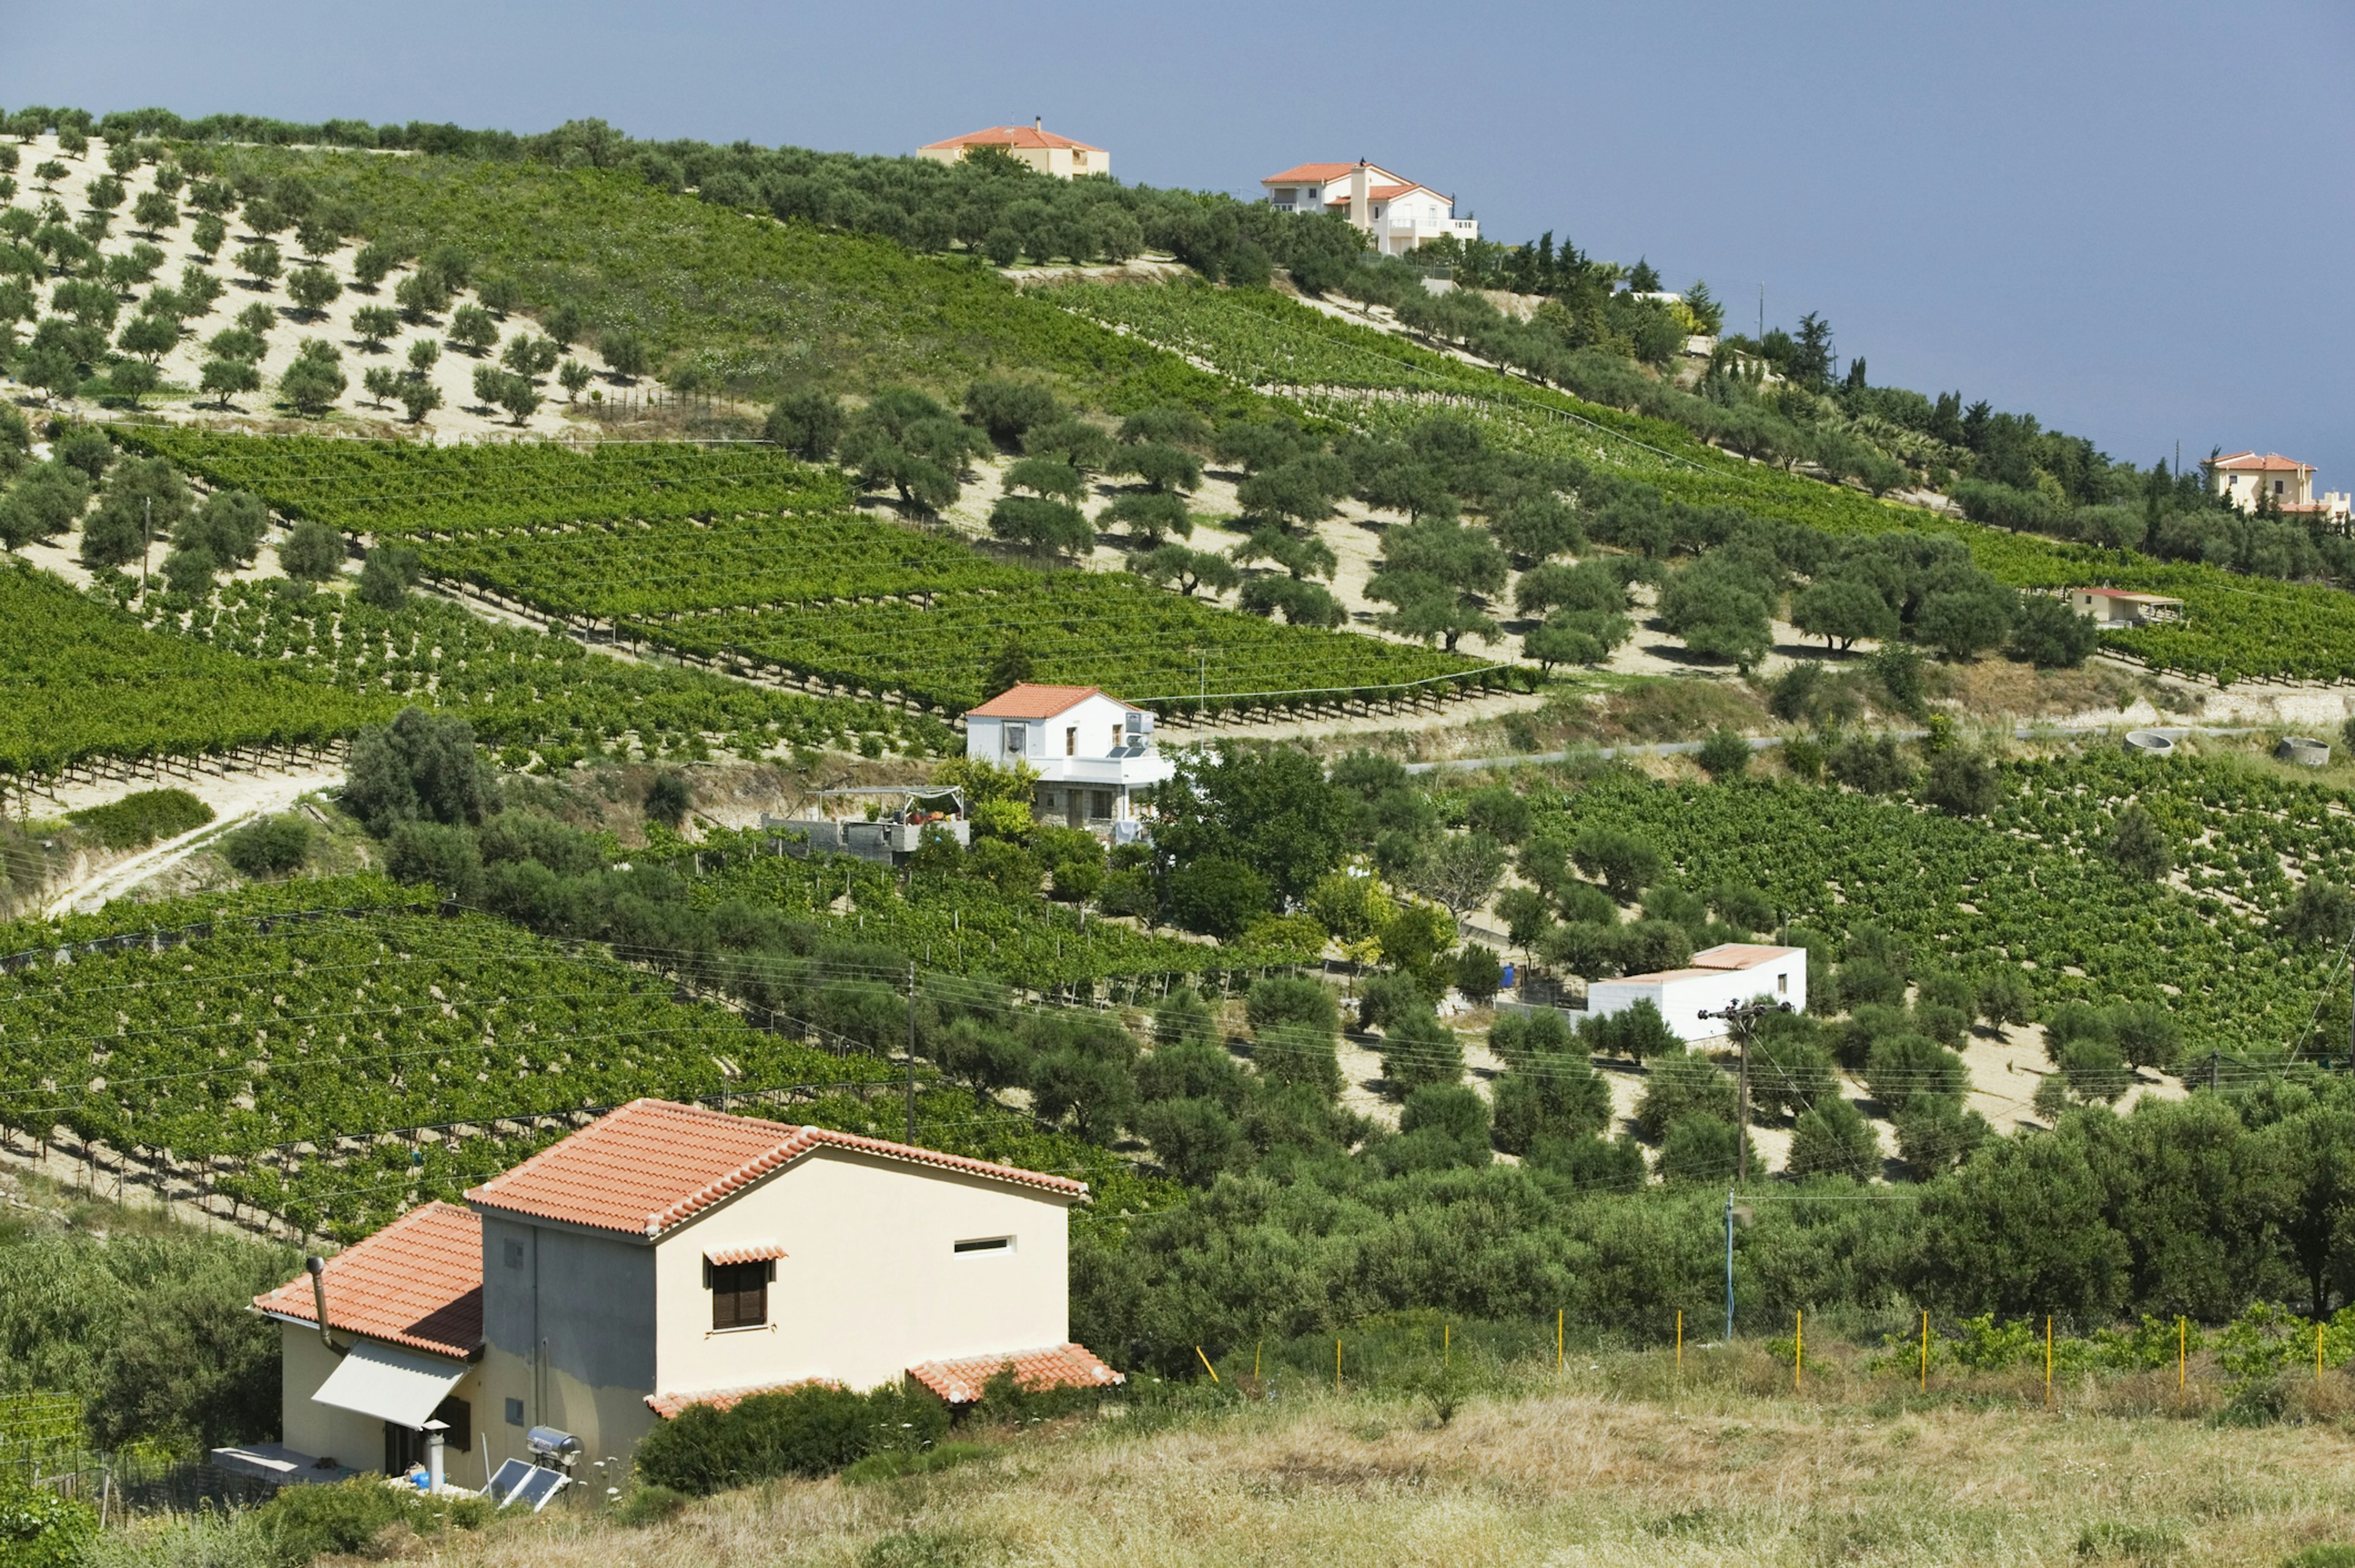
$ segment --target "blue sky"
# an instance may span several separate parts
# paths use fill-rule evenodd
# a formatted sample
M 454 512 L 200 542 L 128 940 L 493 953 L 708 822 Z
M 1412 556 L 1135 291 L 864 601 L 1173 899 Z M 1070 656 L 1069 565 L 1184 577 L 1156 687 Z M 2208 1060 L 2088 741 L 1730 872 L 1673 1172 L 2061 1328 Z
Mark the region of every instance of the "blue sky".
M 635 133 L 896 153 L 960 131 L 1043 115 L 1049 126 L 1108 147 L 1124 179 L 1240 191 L 1295 161 L 1369 157 L 1455 194 L 1491 238 L 1518 241 L 1549 228 L 1601 258 L 1650 257 L 1675 287 L 1700 276 L 1748 323 L 1764 283 L 1770 326 L 1817 309 L 1877 383 L 1950 389 L 2032 413 L 2135 461 L 2255 445 L 2319 464 L 2325 486 L 2355 490 L 2355 427 L 2348 388 L 2355 325 L 2345 281 L 2355 243 L 2355 7 L 2339 4 L 1672 4 L 1244 5 L 1209 0 L 1147 7 L 666 4 L 309 5 L 142 3 L 66 7 L 0 0 L 0 101 L 434 121 L 536 131 L 570 117 L 599 115 Z

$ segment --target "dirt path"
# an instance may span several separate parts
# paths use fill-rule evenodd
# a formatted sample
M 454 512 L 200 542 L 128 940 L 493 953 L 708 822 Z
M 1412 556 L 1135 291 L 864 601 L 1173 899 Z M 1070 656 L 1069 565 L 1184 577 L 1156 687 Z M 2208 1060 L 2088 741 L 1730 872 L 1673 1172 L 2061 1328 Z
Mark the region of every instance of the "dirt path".
M 176 867 L 230 831 L 252 820 L 289 810 L 304 795 L 341 784 L 345 775 L 340 764 L 309 769 L 199 776 L 176 783 L 216 810 L 216 821 L 158 844 L 126 859 L 101 865 L 52 892 L 43 912 L 50 919 L 70 912 L 90 912 Z M 99 805 L 155 785 L 142 781 L 132 784 L 75 784 L 59 791 L 65 810 Z

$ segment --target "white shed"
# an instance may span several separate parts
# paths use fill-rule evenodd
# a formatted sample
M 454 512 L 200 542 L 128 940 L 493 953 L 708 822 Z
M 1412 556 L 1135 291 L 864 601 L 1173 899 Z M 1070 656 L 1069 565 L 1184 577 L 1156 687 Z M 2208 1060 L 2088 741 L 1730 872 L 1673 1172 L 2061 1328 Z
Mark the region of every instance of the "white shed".
M 1593 983 L 1588 989 L 1588 1016 L 1609 1017 L 1647 999 L 1654 1004 L 1672 1030 L 1688 1042 L 1723 1036 L 1728 1032 L 1720 1020 L 1701 1018 L 1700 1013 L 1720 1011 L 1732 1004 L 1761 997 L 1804 1008 L 1807 993 L 1806 948 L 1751 944 L 1724 944 L 1694 955 L 1688 967 Z

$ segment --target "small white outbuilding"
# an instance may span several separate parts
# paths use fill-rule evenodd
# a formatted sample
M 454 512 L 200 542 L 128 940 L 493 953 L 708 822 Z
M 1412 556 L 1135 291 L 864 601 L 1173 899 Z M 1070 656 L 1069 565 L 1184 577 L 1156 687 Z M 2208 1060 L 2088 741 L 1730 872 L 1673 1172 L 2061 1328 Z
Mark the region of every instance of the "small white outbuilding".
M 1588 987 L 1588 1017 L 1609 1017 L 1648 999 L 1678 1037 L 1689 1042 L 1723 1036 L 1728 1032 L 1721 1020 L 1700 1017 L 1702 1012 L 1717 1012 L 1732 1004 L 1761 997 L 1803 1009 L 1807 993 L 1806 948 L 1753 944 L 1724 944 L 1695 954 L 1687 967 L 1596 982 Z

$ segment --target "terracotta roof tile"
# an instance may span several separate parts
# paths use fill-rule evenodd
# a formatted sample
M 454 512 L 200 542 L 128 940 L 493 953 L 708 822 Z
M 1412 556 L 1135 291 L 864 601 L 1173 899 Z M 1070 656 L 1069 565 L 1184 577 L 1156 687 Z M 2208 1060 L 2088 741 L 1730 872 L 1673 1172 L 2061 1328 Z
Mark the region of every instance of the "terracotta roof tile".
M 2213 468 L 2239 471 L 2303 471 L 2312 466 L 2285 457 L 2277 453 L 2260 455 L 2252 450 L 2211 460 L 2208 465 Z
M 1335 163 L 1307 163 L 1263 178 L 1260 183 L 1266 185 L 1306 183 L 1325 183 L 1348 177 L 1359 165 L 1350 162 Z M 1369 176 L 1388 182 L 1396 182 L 1404 178 L 1369 162 L 1366 166 Z
M 936 150 L 975 145 L 996 145 L 1031 149 L 1077 149 L 1099 153 L 1105 149 L 1033 127 L 998 126 L 927 144 L 923 150 Z
M 987 1381 L 1011 1363 L 1018 1385 L 1029 1392 L 1059 1388 L 1109 1387 L 1125 1380 L 1083 1346 L 1074 1342 L 1049 1348 L 922 1363 L 910 1369 L 908 1373 L 951 1404 L 978 1400 Z
M 614 1111 L 465 1195 L 479 1206 L 652 1238 L 819 1148 L 838 1147 L 1085 1199 L 1084 1182 L 817 1127 L 797 1126 L 658 1100 L 640 1099 Z
M 729 1410 L 745 1399 L 760 1394 L 786 1392 L 805 1386 L 837 1386 L 830 1379 L 809 1379 L 794 1381 L 749 1385 L 710 1390 L 666 1392 L 645 1396 L 645 1403 L 664 1420 L 673 1419 L 684 1409 L 698 1404 L 709 1405 L 719 1411 Z
M 705 1250 L 704 1259 L 717 1266 L 748 1263 L 773 1261 L 784 1258 L 787 1254 L 780 1243 L 773 1240 L 760 1240 L 712 1246 Z
M 1100 688 L 1020 683 L 967 712 L 969 717 L 1029 719 L 1052 718 L 1092 696 L 1103 695 Z
M 378 1232 L 326 1261 L 324 1278 L 330 1328 L 414 1349 L 463 1358 L 473 1355 L 483 1344 L 482 1244 L 480 1217 L 456 1205 L 437 1201 L 414 1209 Z M 253 1299 L 259 1310 L 312 1324 L 317 1323 L 310 1278 L 304 1275 Z

